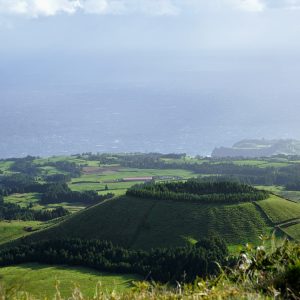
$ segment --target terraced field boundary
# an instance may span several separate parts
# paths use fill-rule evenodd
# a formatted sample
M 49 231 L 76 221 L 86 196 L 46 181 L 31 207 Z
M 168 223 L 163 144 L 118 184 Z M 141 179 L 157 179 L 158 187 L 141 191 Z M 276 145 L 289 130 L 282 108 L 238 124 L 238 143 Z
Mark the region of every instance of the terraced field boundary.
M 270 198 L 265 200 L 254 202 L 255 205 L 272 224 L 276 230 L 278 230 L 286 236 L 291 239 L 299 239 L 297 234 L 293 234 L 293 231 L 287 229 L 290 227 L 300 224 L 300 204 L 294 201 L 288 200 L 272 194 Z M 293 218 L 286 218 L 288 211 L 289 215 Z

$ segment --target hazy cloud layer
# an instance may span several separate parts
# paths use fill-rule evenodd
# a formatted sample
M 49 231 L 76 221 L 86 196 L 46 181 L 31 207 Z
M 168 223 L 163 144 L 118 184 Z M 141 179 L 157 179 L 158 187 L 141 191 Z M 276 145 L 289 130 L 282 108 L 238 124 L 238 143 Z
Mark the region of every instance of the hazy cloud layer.
M 62 13 L 71 14 L 81 12 L 91 14 L 130 14 L 134 13 L 156 15 L 176 15 L 187 12 L 194 12 L 206 10 L 221 10 L 225 9 L 238 10 L 250 12 L 261 12 L 267 9 L 275 8 L 288 9 L 300 9 L 300 0 L 208 0 L 120 0 L 0 0 L 0 14 L 15 15 L 22 15 L 31 17 L 46 16 L 51 16 Z

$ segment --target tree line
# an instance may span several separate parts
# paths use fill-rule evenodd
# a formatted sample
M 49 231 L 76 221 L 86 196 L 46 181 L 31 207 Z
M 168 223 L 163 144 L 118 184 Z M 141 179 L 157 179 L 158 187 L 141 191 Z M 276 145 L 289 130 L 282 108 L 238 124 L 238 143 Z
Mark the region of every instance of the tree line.
M 134 197 L 176 201 L 181 202 L 189 202 L 210 204 L 211 203 L 222 203 L 226 204 L 235 203 L 255 201 L 266 199 L 268 196 L 268 192 L 258 190 L 251 186 L 234 182 L 220 182 L 216 181 L 212 182 L 204 182 L 198 179 L 191 179 L 184 182 L 154 183 L 148 183 L 140 185 L 136 185 L 126 191 L 126 195 Z
M 71 162 L 66 160 L 62 161 L 49 161 L 41 164 L 34 161 L 38 158 L 31 156 L 26 156 L 28 157 L 21 158 L 17 158 L 13 159 L 13 163 L 10 167 L 10 171 L 16 172 L 27 175 L 32 176 L 38 176 L 42 174 L 41 166 L 42 167 L 47 166 L 51 166 L 64 173 L 70 177 L 70 178 L 79 177 L 81 174 L 81 166 L 75 163 L 76 162 Z
M 228 254 L 225 241 L 218 237 L 212 237 L 209 239 L 203 239 L 193 246 L 173 248 L 153 249 L 147 251 L 130 249 L 114 246 L 111 242 L 95 240 L 67 239 L 65 240 L 52 240 L 29 243 L 24 242 L 17 246 L 6 248 L 0 250 L 0 266 L 6 266 L 32 262 L 51 264 L 63 264 L 83 266 L 98 270 L 119 273 L 129 273 L 138 274 L 142 276 L 146 279 L 162 282 L 193 282 L 198 275 L 204 277 L 210 275 L 217 274 L 219 270 L 217 263 L 223 264 Z
M 1 195 L 0 198 L 0 220 L 12 220 L 35 221 L 46 221 L 65 216 L 70 214 L 68 210 L 62 207 L 58 207 L 52 210 L 34 210 L 27 207 L 23 208 L 16 204 L 12 203 L 4 203 L 3 197 Z
M 64 202 L 75 203 L 82 203 L 87 205 L 91 205 L 112 197 L 115 195 L 111 193 L 104 195 L 100 195 L 95 191 L 88 191 L 78 192 L 72 191 L 64 181 L 62 183 L 53 181 L 54 182 L 42 183 L 36 182 L 34 178 L 30 176 L 23 174 L 12 174 L 14 175 L 5 176 L 1 177 L 0 182 L 0 195 L 7 196 L 16 193 L 41 193 L 41 203 L 45 204 L 54 203 L 60 203 Z
M 82 167 L 74 162 L 64 161 L 58 161 L 56 162 L 48 162 L 43 165 L 50 166 L 52 166 L 61 171 L 68 173 L 69 176 L 73 178 L 80 177 Z
M 80 192 L 71 190 L 66 183 L 57 183 L 48 185 L 46 190 L 41 196 L 40 202 L 43 204 L 56 203 L 68 202 L 69 203 L 83 203 L 89 205 L 95 204 L 107 199 L 111 198 L 115 195 L 112 193 L 108 193 L 104 195 L 99 195 L 96 191 L 90 190 L 92 191 L 84 191 Z

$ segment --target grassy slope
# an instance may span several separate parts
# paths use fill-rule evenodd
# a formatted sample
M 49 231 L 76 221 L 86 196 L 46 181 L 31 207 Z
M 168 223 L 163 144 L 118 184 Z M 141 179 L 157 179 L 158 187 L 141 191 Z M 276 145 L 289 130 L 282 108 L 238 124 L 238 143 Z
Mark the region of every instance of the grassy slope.
M 214 232 L 217 232 L 224 236 L 227 242 L 231 244 L 238 244 L 251 241 L 255 242 L 260 234 L 270 232 L 270 228 L 260 212 L 253 204 L 249 203 L 234 205 L 201 205 L 189 203 L 188 204 L 175 202 L 150 200 L 125 197 L 119 197 L 76 214 L 56 226 L 32 235 L 32 239 L 66 237 L 98 238 L 112 241 L 117 244 L 125 246 L 140 248 L 145 248 L 163 246 L 174 246 L 183 245 L 189 240 L 197 240 Z
M 298 224 L 290 226 L 291 227 L 283 228 L 283 231 L 287 233 L 288 235 L 293 237 L 295 239 L 299 241 L 300 241 L 300 223 L 298 223 Z
M 292 219 L 299 218 L 300 218 L 300 205 L 297 203 L 290 201 L 284 199 L 276 196 L 273 196 L 268 199 L 261 201 L 258 202 L 258 204 L 264 211 L 268 216 L 271 221 L 276 224 L 279 224 Z
M 41 222 L 33 221 L 0 221 L 0 244 L 2 244 L 29 234 L 31 233 L 26 231 L 25 232 L 24 227 L 32 227 L 33 229 L 38 228 L 40 228 L 41 224 Z
M 8 287 L 18 288 L 19 290 L 27 292 L 41 299 L 46 297 L 49 299 L 53 299 L 55 292 L 55 286 L 58 280 L 60 282 L 59 287 L 60 292 L 63 297 L 70 297 L 75 286 L 79 286 L 81 291 L 86 297 L 90 297 L 94 296 L 97 283 L 101 283 L 102 290 L 109 292 L 113 290 L 121 292 L 130 287 L 133 280 L 139 279 L 133 275 L 119 275 L 107 273 L 101 273 L 90 269 L 59 266 L 52 266 L 36 264 L 25 264 L 23 265 L 0 268 L 0 282 Z

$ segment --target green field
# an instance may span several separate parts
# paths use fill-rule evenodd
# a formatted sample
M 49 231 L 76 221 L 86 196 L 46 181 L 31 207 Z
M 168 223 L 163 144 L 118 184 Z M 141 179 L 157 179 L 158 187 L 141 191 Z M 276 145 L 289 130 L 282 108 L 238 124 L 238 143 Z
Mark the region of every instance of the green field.
M 176 176 L 185 179 L 195 176 L 193 172 L 185 170 L 177 169 L 164 170 L 154 169 L 145 169 L 123 168 L 112 169 L 111 166 L 107 166 L 98 171 L 95 168 L 95 173 L 91 174 L 84 173 L 81 177 L 72 179 L 68 186 L 74 191 L 95 190 L 101 194 L 105 194 L 108 192 L 114 193 L 116 195 L 121 195 L 125 193 L 127 189 L 133 185 L 139 183 L 143 181 L 125 182 L 118 181 L 124 178 L 133 177 L 142 177 L 165 176 Z M 108 186 L 108 191 L 104 190 L 106 185 Z
M 0 171 L 5 172 L 3 173 L 8 173 L 6 172 L 10 173 L 9 168 L 10 170 L 10 167 L 13 163 L 13 161 L 0 161 Z
M 243 166 L 243 165 L 254 166 L 262 168 L 275 167 L 273 168 L 285 167 L 291 164 L 292 163 L 286 162 L 280 162 L 265 160 L 234 160 L 233 163 Z
M 283 231 L 287 233 L 288 235 L 292 237 L 296 240 L 300 241 L 300 223 L 293 225 L 286 228 L 283 228 Z
M 40 194 L 36 193 L 25 193 L 23 194 L 14 194 L 4 197 L 4 200 L 5 202 L 17 204 L 22 207 L 27 207 L 31 202 L 33 206 L 37 206 L 40 199 Z
M 293 219 L 300 218 L 300 204 L 290 201 L 284 199 L 273 195 L 268 199 L 257 202 L 257 203 L 262 209 L 266 214 L 271 221 L 275 224 L 279 224 Z
M 38 210 L 45 209 L 50 209 L 50 210 L 59 206 L 62 206 L 67 209 L 71 212 L 76 212 L 86 207 L 87 206 L 82 203 L 69 203 L 65 202 L 54 204 L 48 204 L 44 205 L 40 204 L 40 194 L 36 193 L 26 193 L 22 194 L 14 194 L 4 197 L 4 201 L 8 203 L 13 203 L 17 204 L 22 207 L 27 207 L 31 202 L 32 206 L 32 209 Z
M 276 186 L 274 185 L 270 186 L 266 186 L 256 185 L 256 188 L 269 191 L 283 198 L 298 202 L 300 202 L 300 191 L 293 191 L 287 190 L 282 186 Z
M 2 244 L 10 241 L 27 235 L 32 233 L 24 229 L 31 227 L 33 231 L 34 230 L 42 228 L 42 224 L 41 222 L 33 221 L 0 221 L 0 244 Z
M 110 293 L 113 291 L 121 292 L 131 287 L 132 285 L 132 281 L 140 279 L 136 276 L 132 275 L 119 275 L 107 273 L 101 273 L 91 269 L 76 267 L 78 268 L 67 266 L 54 266 L 35 264 L 23 264 L 23 265 L 0 268 L 0 283 L 4 284 L 8 288 L 12 288 L 29 293 L 40 299 L 46 298 L 53 299 L 56 293 L 55 286 L 59 283 L 59 289 L 61 296 L 66 298 L 70 298 L 75 287 L 79 287 L 84 296 L 89 298 L 94 297 L 97 285 L 102 288 L 100 290 L 106 293 Z

